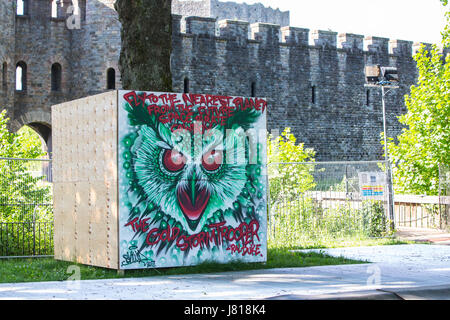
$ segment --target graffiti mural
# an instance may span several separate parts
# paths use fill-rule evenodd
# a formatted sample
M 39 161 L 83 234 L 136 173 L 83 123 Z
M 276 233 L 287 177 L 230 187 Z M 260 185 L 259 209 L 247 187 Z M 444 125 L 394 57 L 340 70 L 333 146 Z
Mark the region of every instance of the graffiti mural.
M 267 104 L 266 99 L 209 95 L 126 91 L 119 91 L 119 209 L 120 269 L 128 269 L 169 267 L 195 265 L 205 261 L 212 261 L 224 263 L 236 260 L 247 262 L 266 262 L 267 248 L 266 230 L 267 226 L 266 123 Z

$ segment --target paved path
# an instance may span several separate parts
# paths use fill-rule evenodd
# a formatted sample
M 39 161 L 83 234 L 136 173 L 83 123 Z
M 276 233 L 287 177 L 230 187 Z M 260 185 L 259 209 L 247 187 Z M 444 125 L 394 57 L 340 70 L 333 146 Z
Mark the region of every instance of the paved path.
M 77 282 L 53 282 L 6 284 L 0 284 L 0 299 L 159 299 L 199 300 L 234 299 L 243 300 L 282 297 L 310 297 L 327 294 L 345 293 L 378 289 L 406 288 L 423 286 L 450 285 L 450 246 L 418 245 L 410 245 L 408 249 L 404 246 L 388 246 L 367 248 L 352 248 L 338 252 L 329 251 L 328 253 L 361 258 L 378 262 L 370 264 L 331 266 L 264 270 L 196 275 L 164 276 L 158 277 L 105 280 L 89 280 Z M 397 259 L 389 258 L 397 255 Z M 383 260 L 382 256 L 389 257 Z
M 430 242 L 434 244 L 445 245 L 450 245 L 450 233 L 441 230 L 435 229 L 414 228 L 408 227 L 398 227 L 395 236 L 401 240 L 407 240 L 419 242 Z
M 416 244 L 407 245 L 379 246 L 357 247 L 322 249 L 298 250 L 304 252 L 322 252 L 329 255 L 337 257 L 341 256 L 350 259 L 393 265 L 407 265 L 417 270 L 428 270 L 430 266 L 443 267 L 447 267 L 450 271 L 450 246 L 444 245 Z

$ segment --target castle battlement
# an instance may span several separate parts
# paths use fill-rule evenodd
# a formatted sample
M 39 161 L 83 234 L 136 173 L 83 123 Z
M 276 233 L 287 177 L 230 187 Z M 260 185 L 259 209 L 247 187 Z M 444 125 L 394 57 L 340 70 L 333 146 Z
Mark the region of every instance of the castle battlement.
M 316 30 L 312 30 L 305 28 L 287 26 L 283 27 L 279 25 L 267 23 L 252 23 L 245 21 L 225 19 L 218 21 L 214 18 L 209 18 L 197 16 L 182 17 L 181 15 L 173 15 L 173 34 L 181 36 L 194 36 L 221 39 L 229 41 L 260 43 L 267 47 L 268 46 L 276 47 L 281 45 L 298 46 L 306 46 L 312 48 L 333 49 L 365 52 L 369 54 L 404 56 L 413 56 L 422 44 L 429 49 L 432 44 L 393 39 L 375 36 L 367 36 L 349 33 L 339 33 L 334 31 Z M 180 22 L 184 18 L 186 22 L 186 32 L 182 31 Z
M 260 4 L 250 5 L 214 0 L 173 0 L 172 47 L 171 71 L 173 91 L 238 96 L 255 96 L 266 97 L 268 102 L 268 128 L 281 131 L 286 127 L 291 127 L 292 131 L 305 146 L 316 149 L 318 160 L 368 160 L 381 159 L 383 152 L 378 133 L 382 131 L 381 97 L 378 89 L 366 87 L 365 66 L 373 64 L 398 67 L 400 80 L 399 87 L 386 97 L 387 108 L 388 136 L 395 137 L 402 129 L 397 117 L 405 112 L 404 97 L 417 80 L 417 70 L 413 55 L 422 44 L 409 41 L 289 26 L 289 13 L 264 7 Z M 1 69 L 0 108 L 8 111 L 12 129 L 16 130 L 25 125 L 31 125 L 47 140 L 51 131 L 50 109 L 53 105 L 122 87 L 119 62 L 121 48 L 120 25 L 114 6 L 115 0 L 77 0 L 80 7 L 79 27 L 70 29 L 66 23 L 72 13 L 68 9 L 73 0 L 61 0 L 57 18 L 51 16 L 51 0 L 29 0 L 26 15 L 16 15 L 14 0 L 0 0 L 0 65 Z M 16 67 L 21 67 L 24 72 L 22 91 L 16 89 Z

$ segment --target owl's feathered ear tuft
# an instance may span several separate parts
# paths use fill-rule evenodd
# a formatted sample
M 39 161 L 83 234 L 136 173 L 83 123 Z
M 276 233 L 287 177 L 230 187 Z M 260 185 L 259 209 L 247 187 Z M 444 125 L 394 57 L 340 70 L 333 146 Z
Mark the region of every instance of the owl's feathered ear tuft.
M 252 108 L 249 108 L 245 110 L 240 110 L 234 113 L 233 116 L 228 119 L 225 126 L 225 129 L 230 129 L 238 127 L 242 127 L 245 130 L 247 130 L 254 125 L 254 123 L 258 121 L 258 119 L 261 115 L 261 113 L 256 110 Z
M 150 115 L 146 108 L 141 105 L 135 106 L 130 106 L 130 104 L 126 103 L 124 107 L 124 108 L 128 113 L 129 124 L 132 126 L 146 125 L 153 128 L 154 129 L 156 129 L 156 117 L 154 114 Z

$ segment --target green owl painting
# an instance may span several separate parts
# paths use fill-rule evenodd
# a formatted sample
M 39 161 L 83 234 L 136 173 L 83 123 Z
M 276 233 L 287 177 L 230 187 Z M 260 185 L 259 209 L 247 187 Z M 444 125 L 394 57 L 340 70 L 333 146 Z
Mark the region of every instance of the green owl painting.
M 122 269 L 130 269 L 195 265 L 205 261 L 214 261 L 224 263 L 235 260 L 253 262 L 266 262 L 267 188 L 266 165 L 266 115 L 267 103 L 265 99 L 208 95 L 149 92 L 119 91 L 119 181 L 120 261 Z

